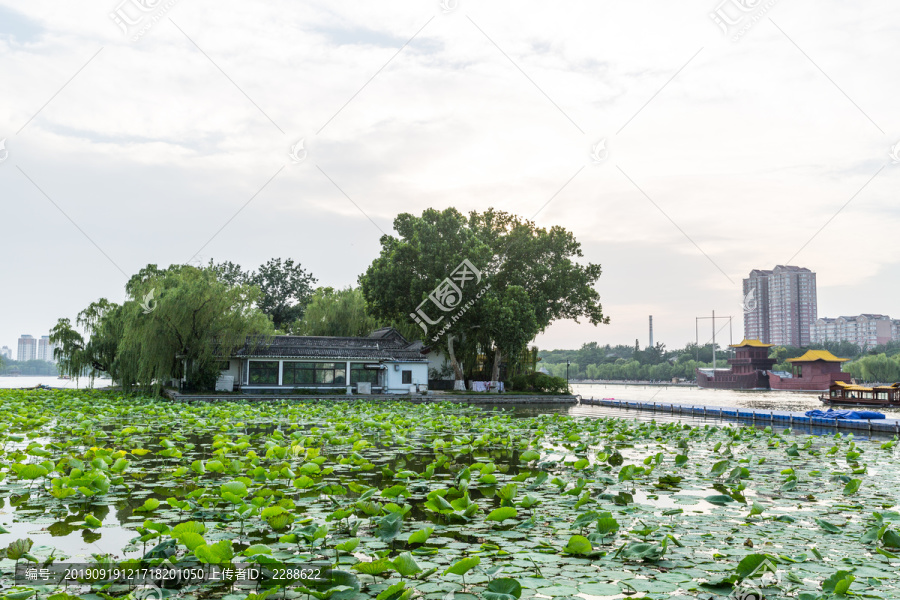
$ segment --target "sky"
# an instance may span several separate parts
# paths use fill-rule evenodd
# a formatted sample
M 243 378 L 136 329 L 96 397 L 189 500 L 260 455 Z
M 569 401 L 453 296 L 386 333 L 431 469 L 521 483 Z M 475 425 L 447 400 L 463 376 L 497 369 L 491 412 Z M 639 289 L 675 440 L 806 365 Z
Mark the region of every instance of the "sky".
M 696 316 L 731 315 L 735 341 L 742 337 L 741 280 L 753 269 L 791 263 L 817 272 L 819 317 L 881 312 L 900 319 L 900 256 L 897 252 L 900 115 L 896 58 L 900 52 L 900 5 L 894 2 L 715 0 L 545 3 L 536 1 L 244 2 L 193 0 L 0 1 L 0 240 L 0 344 L 14 348 L 19 334 L 45 335 L 61 316 L 71 318 L 100 296 L 121 303 L 127 277 L 146 265 L 229 260 L 251 269 L 273 257 L 294 258 L 329 287 L 351 286 L 379 253 L 379 240 L 399 213 L 452 206 L 464 212 L 492 207 L 570 230 L 582 244 L 584 260 L 603 265 L 597 285 L 610 325 L 555 322 L 535 341 L 543 349 L 580 347 L 585 342 L 647 344 L 647 316 L 654 315 L 654 338 L 674 349 L 694 340 Z

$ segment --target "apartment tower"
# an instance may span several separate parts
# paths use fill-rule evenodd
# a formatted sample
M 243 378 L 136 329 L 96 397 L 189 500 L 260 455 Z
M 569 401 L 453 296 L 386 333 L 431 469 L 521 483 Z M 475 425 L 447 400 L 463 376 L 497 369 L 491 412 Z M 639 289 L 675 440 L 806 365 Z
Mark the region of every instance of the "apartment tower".
M 753 270 L 748 278 L 743 280 L 744 303 L 744 338 L 757 339 L 764 343 L 805 347 L 811 343 L 811 327 L 817 320 L 816 274 L 807 268 L 779 265 L 771 270 Z

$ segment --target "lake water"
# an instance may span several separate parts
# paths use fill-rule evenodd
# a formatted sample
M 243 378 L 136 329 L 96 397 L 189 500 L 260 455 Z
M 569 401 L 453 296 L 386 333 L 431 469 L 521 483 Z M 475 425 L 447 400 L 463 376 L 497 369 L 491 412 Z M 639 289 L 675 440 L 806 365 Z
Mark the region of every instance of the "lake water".
M 77 389 L 91 387 L 91 382 L 90 378 L 83 378 L 77 381 L 73 379 L 69 380 L 58 379 L 56 376 L 33 376 L 5 377 L 0 376 L 0 389 L 9 388 L 18 389 L 35 387 L 42 384 L 55 388 Z M 93 387 L 98 388 L 107 386 L 111 384 L 111 380 L 107 379 L 95 379 L 93 383 Z
M 695 387 L 675 386 L 594 384 L 572 383 L 574 394 L 579 394 L 584 398 L 613 398 L 619 400 L 668 403 L 702 406 L 720 406 L 746 408 L 761 411 L 779 410 L 804 412 L 815 409 L 828 409 L 818 400 L 819 392 L 795 392 L 772 390 L 736 390 L 706 389 Z M 900 418 L 900 411 L 892 411 L 873 408 L 891 418 Z

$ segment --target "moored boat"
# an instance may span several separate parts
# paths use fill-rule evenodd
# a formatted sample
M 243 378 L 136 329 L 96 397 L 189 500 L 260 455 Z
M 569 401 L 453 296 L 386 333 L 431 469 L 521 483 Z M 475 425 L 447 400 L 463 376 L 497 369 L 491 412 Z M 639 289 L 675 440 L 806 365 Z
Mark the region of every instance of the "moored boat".
M 870 406 L 895 406 L 900 407 L 900 382 L 881 386 L 866 387 L 836 380 L 829 388 L 828 393 L 819 396 L 820 401 L 826 404 Z
M 849 361 L 849 359 L 836 357 L 827 350 L 808 350 L 803 356 L 786 360 L 791 366 L 791 372 L 768 371 L 770 388 L 777 390 L 810 391 L 827 391 L 833 383 L 840 382 L 849 383 L 851 379 L 851 374 L 842 372 L 841 363 Z
M 768 350 L 773 344 L 765 344 L 757 340 L 744 339 L 741 343 L 729 345 L 735 350 L 735 357 L 727 361 L 732 366 L 728 369 L 710 369 L 700 368 L 696 369 L 697 385 L 703 388 L 752 390 L 769 388 L 768 371 L 776 361 L 768 357 Z

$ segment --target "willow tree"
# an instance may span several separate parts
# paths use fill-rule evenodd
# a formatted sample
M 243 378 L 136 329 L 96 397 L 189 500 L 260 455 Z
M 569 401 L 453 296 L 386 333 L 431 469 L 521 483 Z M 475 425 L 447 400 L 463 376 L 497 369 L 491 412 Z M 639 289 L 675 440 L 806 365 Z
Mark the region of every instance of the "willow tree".
M 77 379 L 85 375 L 93 379 L 106 374 L 114 380 L 119 381 L 118 362 L 119 344 L 123 336 L 126 324 L 123 306 L 101 298 L 91 304 L 77 315 L 75 325 L 67 318 L 60 319 L 50 333 L 50 342 L 55 345 L 54 356 L 60 373 Z
M 149 265 L 142 276 L 131 280 L 127 289 L 133 300 L 126 303 L 128 325 L 121 340 L 119 366 L 125 385 L 132 382 L 158 389 L 163 382 L 183 374 L 189 386 L 200 389 L 212 388 L 219 373 L 218 363 L 246 344 L 249 337 L 258 338 L 273 333 L 272 321 L 256 306 L 260 295 L 259 289 L 250 285 L 228 285 L 218 279 L 214 271 L 190 266 L 175 266 L 163 271 L 156 270 L 154 265 Z
M 291 332 L 296 335 L 320 336 L 358 337 L 367 335 L 377 327 L 375 318 L 368 313 L 365 299 L 358 288 L 348 288 L 339 291 L 331 287 L 320 287 L 314 291 L 306 307 L 303 317 L 294 323 Z
M 69 319 L 60 319 L 51 333 L 51 339 L 58 347 L 54 354 L 63 373 L 79 376 L 87 371 L 93 376 L 105 373 L 126 389 L 137 387 L 158 391 L 168 380 L 185 377 L 189 385 L 196 388 L 212 388 L 219 373 L 218 362 L 231 355 L 251 337 L 262 340 L 273 331 L 272 321 L 255 306 L 260 293 L 257 287 L 246 285 L 229 285 L 219 280 L 213 270 L 180 265 L 161 270 L 155 265 L 148 265 L 126 283 L 127 300 L 120 306 L 101 298 L 79 314 L 74 327 Z

